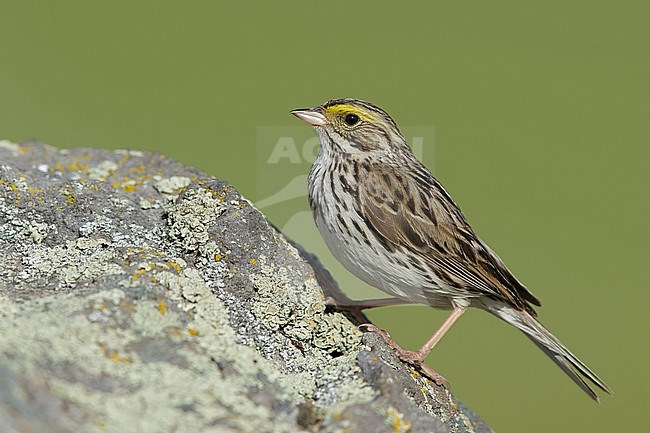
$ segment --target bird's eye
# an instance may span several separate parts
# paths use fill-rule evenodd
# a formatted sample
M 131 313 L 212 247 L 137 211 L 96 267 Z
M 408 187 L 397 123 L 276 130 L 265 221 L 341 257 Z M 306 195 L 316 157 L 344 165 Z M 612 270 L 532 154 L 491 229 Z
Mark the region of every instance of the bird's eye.
M 347 114 L 345 117 L 345 122 L 350 126 L 352 126 L 358 123 L 360 119 L 358 118 L 360 117 L 355 114 Z

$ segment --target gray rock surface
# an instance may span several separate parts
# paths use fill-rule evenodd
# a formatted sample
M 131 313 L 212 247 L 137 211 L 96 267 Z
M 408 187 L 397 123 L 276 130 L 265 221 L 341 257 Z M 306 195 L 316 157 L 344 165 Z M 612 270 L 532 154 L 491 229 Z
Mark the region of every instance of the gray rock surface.
M 61 150 L 39 143 L 17 144 L 0 140 L 0 415 L 1 432 L 464 432 L 490 432 L 489 427 L 441 388 L 399 360 L 376 334 L 363 334 L 350 319 L 323 306 L 324 294 L 342 296 L 326 270 L 315 259 L 286 240 L 231 185 L 158 154 L 143 151 Z

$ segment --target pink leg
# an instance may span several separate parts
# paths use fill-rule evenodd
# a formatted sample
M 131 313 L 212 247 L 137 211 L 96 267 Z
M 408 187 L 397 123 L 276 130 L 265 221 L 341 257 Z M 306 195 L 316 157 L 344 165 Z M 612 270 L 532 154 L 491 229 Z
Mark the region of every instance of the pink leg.
M 411 302 L 398 298 L 389 298 L 373 299 L 358 301 L 348 299 L 344 302 L 337 302 L 333 297 L 327 297 L 324 302 L 327 305 L 336 307 L 340 309 L 358 311 L 366 309 L 397 305 L 409 304 Z
M 442 338 L 460 316 L 465 312 L 468 307 L 465 306 L 455 308 L 448 317 L 434 333 L 430 339 L 416 352 L 417 356 L 412 360 L 418 363 L 422 363 L 430 353 L 434 347 Z
M 372 324 L 362 325 L 369 331 L 378 333 L 385 340 L 387 344 L 393 347 L 397 351 L 400 358 L 405 361 L 418 366 L 438 384 L 444 384 L 447 382 L 445 378 L 424 364 L 426 358 L 435 346 L 452 326 L 455 322 L 466 310 L 468 306 L 456 306 L 448 317 L 434 333 L 430 339 L 417 351 L 410 351 L 402 348 L 394 342 L 394 340 L 384 331 Z

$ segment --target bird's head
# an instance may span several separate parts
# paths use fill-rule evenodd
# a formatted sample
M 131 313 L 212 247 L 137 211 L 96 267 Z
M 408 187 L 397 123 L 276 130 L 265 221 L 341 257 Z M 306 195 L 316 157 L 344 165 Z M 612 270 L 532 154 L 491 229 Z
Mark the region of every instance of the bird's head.
M 321 146 L 326 147 L 330 146 L 332 151 L 351 155 L 366 156 L 372 154 L 378 156 L 385 155 L 407 146 L 405 141 L 397 126 L 390 116 L 382 109 L 368 102 L 352 99 L 335 99 L 317 107 L 295 110 L 290 112 L 315 128 L 320 138 Z

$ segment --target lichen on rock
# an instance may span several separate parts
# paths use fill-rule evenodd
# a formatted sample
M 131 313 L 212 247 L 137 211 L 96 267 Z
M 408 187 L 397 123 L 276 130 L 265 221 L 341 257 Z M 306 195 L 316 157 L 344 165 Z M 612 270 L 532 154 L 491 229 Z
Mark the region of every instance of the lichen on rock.
M 215 241 L 210 239 L 209 228 L 214 226 L 220 215 L 225 211 L 227 206 L 216 196 L 214 191 L 209 191 L 203 188 L 189 190 L 180 201 L 170 206 L 167 212 L 169 231 L 169 235 L 174 241 L 178 242 L 186 252 L 198 251 L 203 258 L 208 259 L 219 252 Z
M 0 327 L 0 424 L 3 432 L 35 431 L 142 432 L 191 431 L 214 432 L 487 432 L 491 431 L 447 392 L 404 363 L 375 334 L 363 334 L 347 316 L 324 305 L 324 289 L 329 297 L 337 285 L 315 259 L 288 242 L 233 186 L 158 154 L 143 151 L 61 150 L 42 144 L 0 141 Z

